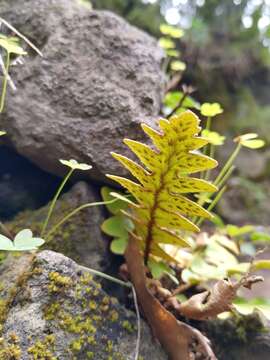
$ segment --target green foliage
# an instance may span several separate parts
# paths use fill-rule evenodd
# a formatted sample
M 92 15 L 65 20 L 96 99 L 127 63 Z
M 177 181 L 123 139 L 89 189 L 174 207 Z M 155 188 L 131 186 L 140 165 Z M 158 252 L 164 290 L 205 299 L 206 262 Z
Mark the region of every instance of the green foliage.
M 33 236 L 32 231 L 29 229 L 23 229 L 16 235 L 13 241 L 5 236 L 4 235 L 0 235 L 0 250 L 9 251 L 28 251 L 35 250 L 39 247 L 44 244 L 44 240 L 42 238 L 34 237 Z
M 41 56 L 42 56 L 42 53 L 23 35 L 15 28 L 5 20 L 0 17 L 0 26 L 2 23 L 15 34 L 19 37 L 7 36 L 1 33 L 0 34 L 0 50 L 3 48 L 6 54 L 5 64 L 2 64 L 2 69 L 4 78 L 2 88 L 0 103 L 0 113 L 2 113 L 4 109 L 5 100 L 9 75 L 9 71 L 11 60 L 11 55 L 20 56 L 24 56 L 28 53 L 20 46 L 19 41 L 21 39 L 26 42 L 29 46 Z M 2 59 L 1 53 L 0 57 L 1 61 Z M 3 132 L 0 134 L 3 135 Z
M 175 112 L 174 113 L 178 114 L 182 112 L 187 109 L 200 109 L 200 104 L 197 102 L 190 96 L 181 91 L 170 91 L 165 95 L 164 99 L 164 103 L 163 112 L 165 115 L 169 114 L 173 111 Z
M 135 229 L 131 234 L 139 240 L 147 263 L 149 255 L 166 260 L 172 260 L 172 257 L 167 255 L 161 247 L 165 244 L 169 244 L 182 247 L 189 247 L 190 243 L 181 235 L 181 231 L 199 231 L 198 227 L 187 218 L 195 216 L 211 218 L 211 214 L 200 206 L 186 197 L 186 193 L 207 192 L 216 191 L 216 187 L 206 181 L 189 177 L 189 174 L 213 168 L 217 165 L 216 161 L 195 151 L 207 144 L 206 140 L 199 137 L 199 120 L 196 115 L 188 111 L 179 115 L 175 115 L 168 120 L 162 119 L 159 122 L 160 133 L 145 124 L 141 124 L 143 129 L 153 142 L 155 149 L 136 141 L 125 139 L 125 144 L 137 155 L 144 167 L 124 156 L 115 153 L 111 154 L 126 167 L 139 182 L 134 182 L 125 178 L 113 175 L 106 175 L 128 190 L 135 198 L 137 202 L 129 205 L 130 212 L 126 214 L 135 222 Z
M 87 164 L 82 163 L 78 163 L 76 160 L 72 159 L 68 160 L 64 160 L 60 159 L 59 161 L 64 165 L 68 167 L 73 170 L 80 170 L 84 171 L 89 170 L 93 167 L 92 166 Z
M 221 135 L 217 132 L 212 131 L 205 129 L 202 132 L 202 137 L 206 138 L 210 144 L 217 146 L 224 145 L 225 138 L 226 137 Z
M 160 25 L 160 32 L 165 35 L 170 36 L 172 38 L 180 38 L 184 35 L 184 31 L 178 27 L 174 26 L 165 23 Z
M 257 149 L 261 148 L 265 145 L 265 141 L 264 141 L 260 139 L 256 139 L 258 138 L 258 134 L 254 133 L 250 133 L 248 134 L 242 135 L 236 138 L 235 139 L 234 141 L 240 144 L 245 147 L 252 149 Z
M 21 56 L 23 55 L 27 55 L 27 53 L 19 44 L 19 39 L 16 37 L 9 37 L 4 35 L 0 33 L 0 47 L 2 47 L 7 53 Z
M 108 211 L 114 215 L 105 220 L 101 226 L 102 231 L 113 238 L 110 247 L 111 250 L 114 254 L 123 255 L 125 251 L 128 241 L 128 235 L 130 230 L 131 232 L 134 228 L 132 221 L 121 212 L 127 210 L 128 203 L 133 203 L 129 200 L 121 193 L 117 193 L 112 189 L 108 187 L 102 187 L 101 192 L 102 197 L 105 202 L 114 199 L 118 199 L 118 201 L 113 203 L 106 204 Z
M 268 299 L 262 298 L 255 298 L 251 300 L 248 300 L 244 298 L 238 298 L 234 300 L 233 304 L 238 312 L 241 314 L 246 315 L 252 314 L 254 311 L 259 310 L 269 321 L 270 319 L 270 302 Z
M 219 103 L 203 103 L 200 110 L 202 115 L 208 117 L 213 117 L 222 113 L 223 113 L 223 110 Z
M 173 71 L 184 71 L 186 68 L 186 64 L 183 62 L 179 60 L 175 60 L 170 63 L 170 69 Z

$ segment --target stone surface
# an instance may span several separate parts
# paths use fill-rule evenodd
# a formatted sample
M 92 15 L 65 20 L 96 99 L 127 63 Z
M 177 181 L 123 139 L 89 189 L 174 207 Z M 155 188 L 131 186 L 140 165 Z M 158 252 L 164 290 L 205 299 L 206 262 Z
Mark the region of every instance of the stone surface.
M 43 171 L 28 160 L 16 153 L 13 149 L 1 145 L 0 150 L 0 162 L 1 166 L 0 171 L 0 217 L 1 221 L 10 219 L 20 212 L 26 209 L 36 209 L 48 203 L 56 191 L 62 179 L 53 175 Z
M 95 206 L 84 209 L 72 217 L 47 239 L 45 234 L 46 243 L 45 247 L 52 250 L 58 251 L 70 257 L 83 265 L 99 270 L 104 270 L 109 266 L 108 241 L 100 229 L 100 225 L 105 219 L 103 207 L 99 206 Z M 78 182 L 65 194 L 58 200 L 55 210 L 52 215 L 48 230 L 55 224 L 59 222 L 63 217 L 79 206 L 88 203 L 92 203 L 100 200 L 98 190 L 93 186 L 84 182 Z M 8 228 L 15 233 L 24 228 L 31 228 L 34 234 L 40 234 L 43 222 L 46 216 L 48 209 L 48 205 L 35 211 L 25 211 L 17 215 L 11 222 L 7 223 Z
M 61 254 L 50 251 L 42 251 L 32 261 L 28 261 L 28 268 L 26 273 L 24 264 L 24 276 L 17 267 L 17 279 L 14 275 L 12 286 L 17 286 L 17 291 L 12 293 L 12 303 L 10 302 L 2 327 L 2 335 L 3 340 L 0 345 L 0 358 L 4 359 L 5 352 L 11 351 L 11 345 L 16 350 L 20 360 L 47 359 L 68 360 L 72 359 L 83 360 L 89 359 L 104 360 L 134 360 L 137 337 L 136 324 L 136 315 L 119 304 L 117 300 L 108 296 L 102 289 L 99 283 L 100 278 L 93 278 L 87 270 Z M 142 334 L 140 348 L 140 355 L 145 359 L 165 360 L 167 358 L 158 344 L 154 342 L 147 325 L 142 321 Z M 0 268 L 0 282 L 4 276 Z M 14 267 L 14 261 L 10 261 L 9 265 Z
M 217 206 L 218 213 L 229 223 L 241 225 L 248 223 L 267 226 L 269 225 L 269 219 L 270 205 L 269 201 L 270 191 L 270 185 L 268 180 L 262 181 L 259 183 L 241 177 L 235 176 L 228 181 L 228 189 L 222 197 Z
M 142 121 L 152 123 L 158 116 L 160 108 L 163 83 L 163 75 L 160 68 L 163 54 L 156 41 L 141 31 L 131 26 L 122 19 L 112 13 L 99 11 L 91 11 L 75 0 L 7 0 L 0 0 L 0 16 L 9 21 L 38 45 L 44 54 L 43 58 L 31 53 L 24 65 L 12 68 L 12 76 L 18 87 L 18 92 L 8 94 L 6 110 L 2 117 L 8 134 L 9 142 L 17 151 L 33 161 L 42 168 L 59 175 L 63 174 L 64 168 L 59 165 L 58 158 L 72 159 L 93 164 L 93 169 L 86 174 L 94 180 L 105 180 L 104 174 L 108 172 L 118 174 L 123 173 L 122 167 L 111 158 L 110 151 L 125 153 L 127 148 L 121 143 L 124 136 L 139 140 L 143 136 L 139 125 Z

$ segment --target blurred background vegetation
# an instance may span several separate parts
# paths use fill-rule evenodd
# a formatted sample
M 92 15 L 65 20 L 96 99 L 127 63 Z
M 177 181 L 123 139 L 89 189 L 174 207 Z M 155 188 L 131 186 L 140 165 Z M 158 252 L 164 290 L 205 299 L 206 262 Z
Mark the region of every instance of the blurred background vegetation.
M 247 132 L 257 132 L 269 145 L 270 139 L 270 96 L 269 92 L 270 76 L 270 0 L 114 0 L 91 0 L 94 9 L 105 9 L 110 10 L 124 17 L 131 23 L 144 30 L 157 38 L 161 38 L 160 25 L 166 23 L 177 26 L 184 30 L 184 36 L 175 40 L 176 47 L 180 54 L 180 58 L 186 65 L 185 71 L 174 85 L 174 89 L 179 89 L 182 84 L 192 85 L 196 90 L 194 94 L 195 99 L 201 102 L 219 102 L 225 110 L 215 122 L 214 127 L 230 137 Z M 220 213 L 231 222 L 242 223 L 247 221 L 268 224 L 270 212 L 269 196 L 270 192 L 270 151 L 267 146 L 262 150 L 255 152 L 244 151 L 238 161 L 239 169 L 230 182 L 231 187 L 220 204 Z M 224 158 L 231 147 L 231 143 L 228 140 L 219 157 Z

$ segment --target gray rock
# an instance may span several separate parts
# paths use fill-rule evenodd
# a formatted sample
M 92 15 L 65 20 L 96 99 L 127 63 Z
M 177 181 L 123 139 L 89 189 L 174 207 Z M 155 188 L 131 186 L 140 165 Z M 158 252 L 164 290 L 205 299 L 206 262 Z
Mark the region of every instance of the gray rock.
M 57 251 L 62 253 L 83 265 L 94 268 L 98 270 L 105 270 L 109 264 L 108 245 L 108 240 L 101 231 L 100 226 L 105 219 L 105 215 L 101 206 L 95 206 L 84 209 L 72 217 L 53 233 L 46 241 L 45 248 Z M 66 215 L 79 206 L 88 203 L 100 201 L 98 190 L 93 186 L 84 182 L 78 182 L 72 189 L 62 196 L 58 201 L 49 224 L 48 230 L 62 219 Z M 10 222 L 6 224 L 13 233 L 17 233 L 20 229 L 30 227 L 35 235 L 39 235 L 45 218 L 48 211 L 48 205 L 37 210 L 21 212 Z
M 12 344 L 20 354 L 19 360 L 40 359 L 54 359 L 65 360 L 75 359 L 79 360 L 94 359 L 98 360 L 117 359 L 130 360 L 134 359 L 137 338 L 136 323 L 136 317 L 133 312 L 129 311 L 119 304 L 117 300 L 108 296 L 100 287 L 99 278 L 93 278 L 89 272 L 65 256 L 51 251 L 42 251 L 33 260 L 28 262 L 27 273 L 24 266 L 24 280 L 17 283 L 17 291 L 13 293 L 13 297 L 2 325 L 2 341 L 0 345 L 0 355 L 7 351 Z M 162 360 L 167 358 L 158 344 L 154 343 L 147 325 L 142 320 L 142 332 L 140 354 L 145 360 L 149 359 Z M 0 280 L 5 276 L 2 272 Z M 12 282 L 16 285 L 16 279 Z
M 141 31 L 131 26 L 119 17 L 109 12 L 91 11 L 74 0 L 36 0 L 10 1 L 0 0 L 0 16 L 9 21 L 38 45 L 44 54 L 43 58 L 31 53 L 24 66 L 12 69 L 12 76 L 19 90 L 8 95 L 6 110 L 2 120 L 8 133 L 9 141 L 18 151 L 42 168 L 55 174 L 62 175 L 64 170 L 58 163 L 59 158 L 74 158 L 82 162 L 90 163 L 95 167 L 86 175 L 96 180 L 105 180 L 104 173 L 124 174 L 124 170 L 117 162 L 111 158 L 110 151 L 125 153 L 127 148 L 121 143 L 124 136 L 140 140 L 143 136 L 140 127 L 140 121 L 151 123 L 157 118 L 160 108 L 164 77 L 160 67 L 164 55 L 155 40 Z

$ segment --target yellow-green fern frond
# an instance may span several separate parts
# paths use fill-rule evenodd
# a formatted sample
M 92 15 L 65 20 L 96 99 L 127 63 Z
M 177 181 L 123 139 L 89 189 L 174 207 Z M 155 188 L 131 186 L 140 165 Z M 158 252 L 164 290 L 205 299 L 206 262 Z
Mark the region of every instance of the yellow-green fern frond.
M 217 164 L 215 160 L 199 153 L 198 149 L 207 144 L 207 140 L 198 136 L 200 130 L 198 117 L 190 111 L 174 116 L 168 120 L 164 119 L 159 120 L 159 132 L 143 123 L 142 128 L 152 141 L 153 148 L 133 140 L 125 139 L 124 142 L 136 155 L 142 164 L 139 164 L 120 154 L 112 153 L 113 157 L 119 161 L 132 175 L 138 182 L 114 175 L 106 175 L 117 182 L 133 195 L 137 203 L 131 206 L 131 212 L 125 214 L 133 219 L 135 229 L 132 235 L 138 237 L 146 262 L 150 254 L 168 261 L 173 259 L 159 246 L 164 243 L 188 248 L 189 244 L 180 234 L 184 231 L 199 231 L 199 229 L 189 218 L 196 216 L 211 218 L 211 214 L 195 202 L 186 197 L 187 193 L 208 192 L 213 192 L 217 190 L 215 186 L 207 181 L 188 176 L 191 174 L 215 168 Z

